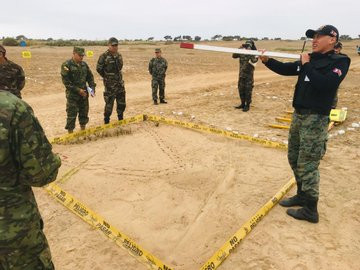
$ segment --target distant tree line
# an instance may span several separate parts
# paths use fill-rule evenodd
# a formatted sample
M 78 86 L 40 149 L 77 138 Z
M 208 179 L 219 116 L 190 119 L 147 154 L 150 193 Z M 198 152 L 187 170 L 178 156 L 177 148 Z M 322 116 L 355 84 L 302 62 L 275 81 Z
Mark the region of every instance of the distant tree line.
M 4 37 L 0 40 L 3 45 L 8 46 L 19 46 L 21 41 L 25 40 L 28 46 L 42 44 L 40 45 L 55 46 L 107 46 L 107 40 L 98 40 L 68 39 L 54 39 L 50 37 L 46 39 L 34 39 L 28 38 L 23 35 L 19 35 L 15 37 Z M 211 41 L 237 41 L 251 39 L 255 41 L 260 39 L 256 37 L 243 37 L 239 35 L 225 35 L 217 34 L 211 37 Z M 190 41 L 194 41 L 198 42 L 202 40 L 202 37 L 197 35 L 193 37 L 189 35 L 181 35 L 172 37 L 171 35 L 165 35 L 163 38 L 168 42 Z M 155 41 L 155 37 L 150 37 L 146 39 L 136 39 L 132 40 L 128 39 L 122 40 L 124 42 L 151 42 Z M 338 38 L 343 41 L 350 40 L 354 40 L 350 35 L 342 35 Z M 264 37 L 260 40 L 282 40 L 281 37 L 272 38 Z M 299 40 L 304 40 L 307 38 L 303 36 Z M 357 36 L 359 37 L 354 39 L 360 39 L 360 35 Z M 205 41 L 209 41 L 206 38 Z

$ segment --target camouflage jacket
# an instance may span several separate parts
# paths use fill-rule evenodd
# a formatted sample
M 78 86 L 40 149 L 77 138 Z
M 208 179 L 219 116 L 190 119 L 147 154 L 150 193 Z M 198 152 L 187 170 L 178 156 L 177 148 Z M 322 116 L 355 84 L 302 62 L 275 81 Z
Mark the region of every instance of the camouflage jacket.
M 94 77 L 89 67 L 86 63 L 82 61 L 82 62 L 78 64 L 72 59 L 70 59 L 63 63 L 61 67 L 61 74 L 63 83 L 66 88 L 66 94 L 67 98 L 71 97 L 80 98 L 79 92 L 81 88 L 86 90 L 87 82 L 89 87 L 90 87 L 95 91 L 96 85 L 94 81 Z
M 47 184 L 55 180 L 61 163 L 60 158 L 52 152 L 52 147 L 45 135 L 43 130 L 29 105 L 10 93 L 5 91 L 0 91 L 0 198 L 0 255 L 10 251 L 8 250 L 15 247 L 10 244 L 21 240 L 26 236 L 26 232 L 35 226 L 39 226 L 41 217 L 40 216 L 31 186 L 39 187 Z
M 240 68 L 239 73 L 239 77 L 245 78 L 249 78 L 253 79 L 254 67 L 251 63 L 256 63 L 258 60 L 258 58 L 252 55 L 235 54 L 235 53 L 231 56 L 234 58 L 239 58 Z
M 153 78 L 160 78 L 158 79 L 164 78 L 166 74 L 165 75 L 168 65 L 167 61 L 165 58 L 161 57 L 157 58 L 158 57 L 155 57 L 150 60 L 148 69 Z
M 21 94 L 20 91 L 24 88 L 25 82 L 25 75 L 23 69 L 18 65 L 8 60 L 3 64 L 0 64 L 0 89 L 2 90 L 6 90 L 21 98 Z
M 114 55 L 108 50 L 99 57 L 96 70 L 103 78 L 106 89 L 104 90 L 124 90 L 124 83 L 122 79 L 122 75 L 123 61 L 121 54 L 117 53 Z

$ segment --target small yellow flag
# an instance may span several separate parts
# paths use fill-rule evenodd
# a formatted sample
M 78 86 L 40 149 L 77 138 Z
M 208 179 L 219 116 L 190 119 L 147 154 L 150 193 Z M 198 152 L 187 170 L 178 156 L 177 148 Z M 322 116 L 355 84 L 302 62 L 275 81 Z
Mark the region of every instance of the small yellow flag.
M 22 57 L 25 58 L 31 58 L 32 56 L 31 52 L 29 51 L 22 51 Z
M 94 52 L 92 51 L 86 51 L 86 55 L 88 58 L 92 58 L 94 54 Z

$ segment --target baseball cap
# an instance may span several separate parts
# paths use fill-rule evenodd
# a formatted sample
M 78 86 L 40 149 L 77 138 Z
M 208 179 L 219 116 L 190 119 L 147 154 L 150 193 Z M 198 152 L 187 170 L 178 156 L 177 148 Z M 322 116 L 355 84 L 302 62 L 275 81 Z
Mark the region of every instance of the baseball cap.
M 108 40 L 108 44 L 111 45 L 118 45 L 118 39 L 114 38 L 116 37 L 112 37 Z
M 335 37 L 338 42 L 339 37 L 339 33 L 336 27 L 335 27 L 331 25 L 325 25 L 320 27 L 316 30 L 308 29 L 305 34 L 308 38 L 312 38 L 316 35 L 314 34 L 327 35 L 333 37 Z
M 80 47 L 74 47 L 73 52 L 79 54 L 77 55 L 84 56 L 85 54 L 85 49 Z
M 160 48 L 156 48 L 155 51 L 155 53 L 160 53 L 161 51 L 161 49 Z

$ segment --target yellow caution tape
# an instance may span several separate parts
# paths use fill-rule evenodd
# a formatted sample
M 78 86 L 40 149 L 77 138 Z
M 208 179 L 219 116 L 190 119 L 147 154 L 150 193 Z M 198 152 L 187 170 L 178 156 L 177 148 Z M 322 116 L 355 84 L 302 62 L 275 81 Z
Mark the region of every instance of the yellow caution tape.
M 290 129 L 290 126 L 280 125 L 275 124 L 272 124 L 268 125 L 269 127 L 281 129 Z
M 94 127 L 83 130 L 69 134 L 66 134 L 62 136 L 51 139 L 50 142 L 52 144 L 67 142 L 79 137 L 83 136 L 87 136 L 92 134 L 119 126 L 126 125 L 131 123 L 135 123 L 144 121 L 144 115 L 138 115 L 133 117 L 115 122 Z
M 267 147 L 283 149 L 287 149 L 287 145 L 282 143 L 272 141 L 253 137 L 252 136 L 237 134 L 233 132 L 219 129 L 210 127 L 203 125 L 176 120 L 166 118 L 153 115 L 147 115 L 144 119 L 155 122 L 159 122 L 171 125 L 178 126 L 195 130 L 208 133 L 219 135 L 236 139 L 245 140 L 257 143 Z
M 106 236 L 113 241 L 119 246 L 127 250 L 130 254 L 141 262 L 146 264 L 150 269 L 163 270 L 170 270 L 173 269 L 162 262 L 162 261 L 145 250 L 136 243 L 129 237 L 124 234 L 108 223 L 105 219 L 98 215 L 96 213 L 80 202 L 71 195 L 63 190 L 58 186 L 53 183 L 44 188 L 45 190 L 59 202 L 79 217 L 84 221 L 93 227 L 99 230 Z
M 56 180 L 56 183 L 64 183 L 70 179 L 73 175 L 77 173 L 86 162 L 90 160 L 93 156 L 90 156 L 90 157 L 83 161 L 77 166 L 71 169 L 67 172 L 59 179 Z
M 32 56 L 31 51 L 22 51 L 22 58 L 28 59 L 32 58 Z
M 292 119 L 284 117 L 277 117 L 274 119 L 280 122 L 286 122 L 290 123 L 292 120 Z
M 291 178 L 289 182 L 282 187 L 280 191 L 261 208 L 251 217 L 251 219 L 244 223 L 242 227 L 212 256 L 199 270 L 211 270 L 215 269 L 230 255 L 246 236 L 262 219 L 281 199 L 296 183 L 295 178 Z

